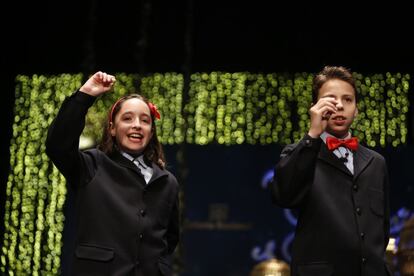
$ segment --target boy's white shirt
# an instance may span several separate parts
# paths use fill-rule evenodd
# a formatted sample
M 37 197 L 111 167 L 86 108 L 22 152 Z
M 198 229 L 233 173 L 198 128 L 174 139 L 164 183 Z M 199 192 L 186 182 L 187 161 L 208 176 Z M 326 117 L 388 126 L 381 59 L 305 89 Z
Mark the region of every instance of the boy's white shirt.
M 353 175 L 354 173 L 353 154 L 353 152 L 347 148 L 342 146 L 341 146 L 336 149 L 332 152 L 339 158 L 343 158 L 346 157 L 347 162 L 344 162 L 344 164 Z M 333 137 L 338 138 L 326 132 L 323 132 L 320 136 L 320 137 L 324 142 L 326 145 L 326 138 L 329 137 Z M 343 139 L 346 139 L 351 138 L 351 133 L 347 133 L 349 134 Z M 346 156 L 347 154 L 347 158 Z

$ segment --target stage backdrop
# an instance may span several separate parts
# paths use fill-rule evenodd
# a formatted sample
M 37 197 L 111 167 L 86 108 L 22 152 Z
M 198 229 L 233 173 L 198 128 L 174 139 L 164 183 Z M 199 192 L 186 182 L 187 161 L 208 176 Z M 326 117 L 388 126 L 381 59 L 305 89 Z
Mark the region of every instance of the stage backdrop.
M 273 173 L 274 166 L 278 160 L 281 147 L 276 145 L 243 145 L 231 146 L 209 145 L 205 146 L 189 145 L 187 150 L 188 154 L 189 173 L 185 190 L 185 218 L 183 238 L 183 252 L 185 269 L 181 276 L 208 276 L 212 275 L 225 276 L 248 275 L 255 265 L 272 256 L 290 263 L 290 248 L 297 216 L 294 212 L 274 206 L 266 187 Z M 387 160 L 390 174 L 391 212 L 391 234 L 398 242 L 399 234 L 404 222 L 414 214 L 414 176 L 412 172 L 412 157 L 414 153 L 414 146 L 394 148 L 373 148 L 384 155 Z
M 286 73 L 256 74 L 245 72 L 193 73 L 188 80 L 182 74 L 174 73 L 153 74 L 144 76 L 121 74 L 116 74 L 117 80 L 113 93 L 108 93 L 97 101 L 88 114 L 86 128 L 81 138 L 80 148 L 92 147 L 100 137 L 103 119 L 108 108 L 117 97 L 132 92 L 140 92 L 158 106 L 163 116 L 157 124 L 160 141 L 166 146 L 171 165 L 183 186 L 184 246 L 179 250 L 175 268 L 190 275 L 218 275 L 215 271 L 228 271 L 227 275 L 248 270 L 253 263 L 277 253 L 282 258 L 289 260 L 289 241 L 295 220 L 294 214 L 277 209 L 270 204 L 270 198 L 264 191 L 271 174 L 272 165 L 277 161 L 281 146 L 299 140 L 308 128 L 308 113 L 311 97 L 311 73 Z M 88 76 L 79 75 L 62 74 L 54 76 L 16 76 L 16 94 L 13 130 L 10 152 L 10 171 L 7 184 L 4 221 L 5 231 L 3 238 L 1 256 L 1 271 L 17 274 L 43 275 L 60 274 L 64 224 L 70 225 L 70 216 L 65 218 L 64 207 L 69 205 L 65 181 L 44 153 L 47 130 L 64 98 L 74 92 Z M 383 73 L 364 75 L 355 73 L 358 88 L 361 94 L 358 119 L 355 123 L 354 134 L 369 146 L 380 149 L 391 148 L 397 151 L 407 146 L 407 117 L 409 105 L 408 99 L 410 75 L 400 73 Z

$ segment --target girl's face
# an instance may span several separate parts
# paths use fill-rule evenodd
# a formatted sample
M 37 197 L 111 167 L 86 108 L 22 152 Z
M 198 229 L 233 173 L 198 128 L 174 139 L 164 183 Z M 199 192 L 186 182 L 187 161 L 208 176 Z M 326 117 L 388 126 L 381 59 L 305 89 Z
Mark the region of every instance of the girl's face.
M 136 98 L 132 98 L 123 102 L 121 108 L 114 118 L 114 122 L 110 122 L 110 131 L 112 136 L 115 137 L 117 144 L 121 150 L 134 155 L 141 154 L 149 143 L 153 135 L 152 126 L 152 120 L 150 110 L 147 104 L 143 101 Z

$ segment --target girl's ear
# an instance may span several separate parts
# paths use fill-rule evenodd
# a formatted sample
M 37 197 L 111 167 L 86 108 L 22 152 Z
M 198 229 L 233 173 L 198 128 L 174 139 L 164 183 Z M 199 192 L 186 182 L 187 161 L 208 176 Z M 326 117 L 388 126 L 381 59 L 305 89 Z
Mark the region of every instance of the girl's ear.
M 356 108 L 354 114 L 354 118 L 357 117 L 358 113 L 358 108 Z
M 108 127 L 110 131 L 111 136 L 116 136 L 116 131 L 114 125 L 114 123 L 112 122 L 110 122 Z

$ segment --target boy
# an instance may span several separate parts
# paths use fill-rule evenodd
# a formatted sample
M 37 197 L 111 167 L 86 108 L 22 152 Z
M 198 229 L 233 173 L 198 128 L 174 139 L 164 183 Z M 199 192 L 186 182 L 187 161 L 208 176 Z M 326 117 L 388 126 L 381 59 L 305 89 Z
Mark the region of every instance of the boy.
M 298 210 L 298 220 L 292 250 L 292 276 L 322 276 L 326 275 L 345 276 L 381 276 L 390 275 L 384 261 L 384 253 L 389 239 L 389 221 L 388 176 L 386 162 L 381 155 L 359 144 L 356 138 L 351 138 L 350 127 L 357 113 L 357 92 L 354 80 L 350 71 L 343 67 L 327 66 L 313 79 L 313 104 L 310 110 L 311 125 L 309 131 L 301 141 L 296 144 L 286 146 L 281 153 L 281 158 L 275 169 L 275 177 L 271 186 L 274 203 L 285 208 L 294 208 Z

